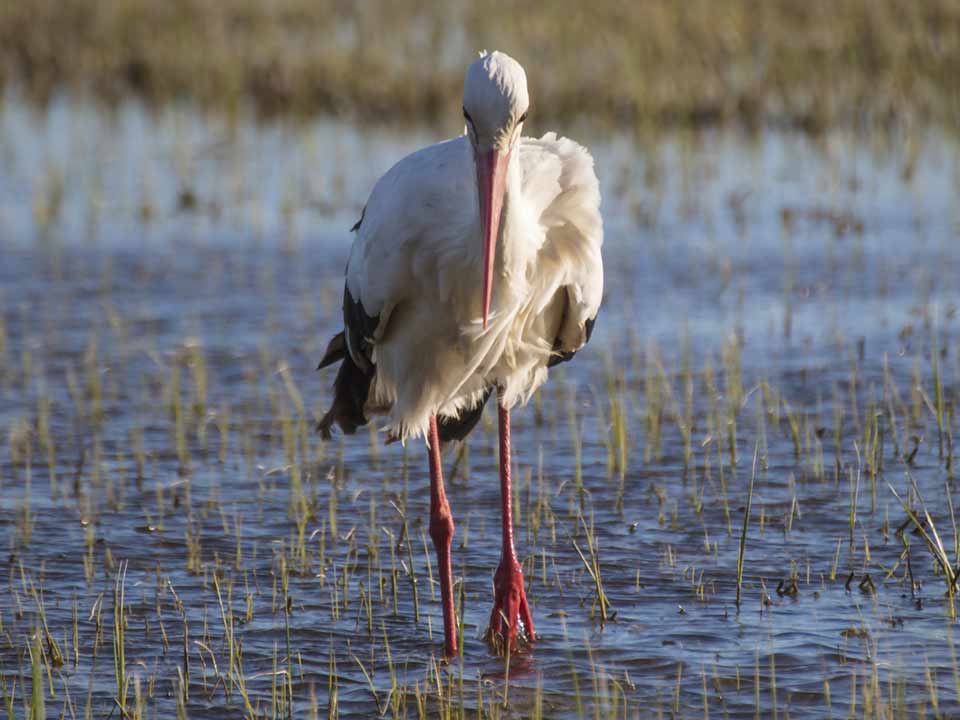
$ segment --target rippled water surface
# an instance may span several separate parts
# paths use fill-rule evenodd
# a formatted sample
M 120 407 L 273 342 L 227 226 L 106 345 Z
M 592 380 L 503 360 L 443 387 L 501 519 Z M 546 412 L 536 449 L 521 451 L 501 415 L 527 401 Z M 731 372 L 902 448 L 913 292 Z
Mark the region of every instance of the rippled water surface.
M 915 507 L 922 496 L 947 556 L 955 566 L 953 445 L 960 380 L 958 154 L 954 138 L 926 128 L 880 135 L 836 131 L 821 137 L 735 131 L 632 136 L 570 130 L 593 149 L 604 192 L 606 296 L 593 341 L 514 417 L 517 538 L 540 638 L 506 665 L 483 642 L 500 548 L 495 419 L 490 407 L 467 447 L 449 448 L 445 461 L 455 525 L 454 570 L 462 602 L 463 658 L 441 663 L 441 617 L 429 538 L 426 452 L 420 442 L 386 446 L 375 431 L 323 443 L 312 428 L 329 401 L 332 373 L 314 371 L 326 340 L 338 327 L 343 271 L 356 218 L 375 179 L 405 152 L 442 137 L 441 130 L 364 129 L 328 120 L 294 127 L 125 105 L 109 112 L 64 100 L 39 113 L 8 97 L 0 112 L 0 533 L 6 560 L 0 602 L 0 696 L 14 718 L 26 714 L 35 680 L 42 683 L 48 717 L 121 716 L 117 702 L 146 717 L 431 716 L 578 717 L 928 716 L 960 713 L 954 618 L 944 575 L 892 489 Z M 603 623 L 596 584 L 577 550 L 596 566 L 611 610 Z M 736 603 L 738 557 L 751 478 L 740 606 Z

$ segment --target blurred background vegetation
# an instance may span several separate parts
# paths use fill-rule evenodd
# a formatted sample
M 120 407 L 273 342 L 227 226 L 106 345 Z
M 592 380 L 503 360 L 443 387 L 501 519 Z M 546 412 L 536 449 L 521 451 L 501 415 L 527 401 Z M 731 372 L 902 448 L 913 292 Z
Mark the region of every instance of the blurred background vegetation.
M 464 66 L 479 47 L 498 48 L 513 54 L 530 69 L 537 114 L 545 120 L 582 115 L 619 125 L 706 125 L 737 120 L 753 125 L 796 126 L 812 130 L 839 123 L 880 123 L 916 119 L 954 125 L 960 114 L 960 0 L 593 0 L 589 2 L 364 1 L 326 0 L 34 0 L 0 2 L 0 82 L 42 102 L 61 89 L 115 100 L 133 93 L 155 103 L 179 98 L 227 110 L 253 106 L 263 114 L 328 112 L 381 122 L 428 120 L 458 103 Z

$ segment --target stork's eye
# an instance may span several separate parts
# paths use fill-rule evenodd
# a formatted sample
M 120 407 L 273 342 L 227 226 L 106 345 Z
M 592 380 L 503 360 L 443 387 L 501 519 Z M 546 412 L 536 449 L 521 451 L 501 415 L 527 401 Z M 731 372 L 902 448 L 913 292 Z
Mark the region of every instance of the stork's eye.
M 524 123 L 527 118 L 527 112 L 525 111 L 520 117 L 518 121 L 518 123 Z

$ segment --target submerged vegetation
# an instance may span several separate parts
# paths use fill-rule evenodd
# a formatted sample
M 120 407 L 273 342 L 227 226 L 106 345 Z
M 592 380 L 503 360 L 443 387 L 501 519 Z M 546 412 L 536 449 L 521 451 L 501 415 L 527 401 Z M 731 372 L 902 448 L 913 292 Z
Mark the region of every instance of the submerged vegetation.
M 391 123 L 432 122 L 459 103 L 463 68 L 473 50 L 490 46 L 512 53 L 531 70 L 536 115 L 548 120 L 585 114 L 593 123 L 701 125 L 733 120 L 821 129 L 837 122 L 937 120 L 945 126 L 956 125 L 960 111 L 955 83 L 960 69 L 960 4 L 954 0 L 812 0 L 721 0 L 571 3 L 377 1 L 352 3 L 333 0 L 178 0 L 169 3 L 150 0 L 36 0 L 0 3 L 0 80 L 43 100 L 60 87 L 116 100 L 132 92 L 153 102 L 183 98 L 223 109 L 252 105 L 264 113 L 324 111 Z

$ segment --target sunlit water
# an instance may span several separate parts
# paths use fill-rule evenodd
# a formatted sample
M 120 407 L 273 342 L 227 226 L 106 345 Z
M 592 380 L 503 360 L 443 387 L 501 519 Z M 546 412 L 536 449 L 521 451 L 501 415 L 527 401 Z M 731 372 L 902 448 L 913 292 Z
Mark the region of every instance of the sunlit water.
M 449 483 L 455 522 L 454 571 L 463 588 L 463 704 L 518 717 L 594 715 L 767 716 L 774 713 L 925 715 L 960 711 L 954 630 L 942 579 L 920 535 L 906 532 L 916 589 L 911 593 L 898 527 L 908 518 L 887 484 L 908 497 L 907 471 L 915 478 L 950 557 L 956 562 L 948 499 L 959 368 L 960 255 L 957 146 L 946 134 L 920 130 L 876 136 L 836 131 L 816 140 L 792 134 L 719 132 L 638 137 L 578 131 L 593 151 L 604 192 L 606 295 L 594 338 L 573 362 L 556 369 L 535 404 L 514 413 L 518 540 L 539 637 L 535 647 L 512 659 L 506 709 L 504 664 L 483 642 L 500 548 L 495 419 L 489 410 Z M 16 715 L 31 686 L 29 639 L 38 628 L 41 591 L 49 632 L 64 652 L 46 709 L 104 718 L 114 707 L 113 597 L 119 568 L 126 561 L 126 671 L 139 679 L 148 717 L 175 717 L 179 677 L 189 668 L 187 710 L 191 717 L 240 717 L 246 709 L 235 679 L 242 674 L 253 711 L 270 717 L 289 671 L 296 718 L 328 713 L 333 662 L 339 714 L 370 718 L 389 701 L 394 665 L 400 713 L 416 717 L 418 692 L 431 715 L 460 691 L 461 665 L 440 666 L 444 701 L 439 701 L 434 661 L 441 649 L 439 594 L 431 582 L 426 455 L 420 442 L 388 446 L 366 432 L 323 444 L 311 428 L 328 401 L 332 374 L 313 371 L 327 338 L 339 328 L 339 299 L 352 226 L 375 179 L 407 151 L 442 137 L 441 131 L 364 128 L 331 121 L 294 125 L 219 120 L 179 108 L 154 114 L 134 103 L 109 112 L 63 100 L 38 113 L 8 97 L 0 112 L 0 535 L 8 559 L 0 602 L 0 672 Z M 587 550 L 591 527 L 613 619 L 601 623 L 594 584 L 574 546 Z M 735 602 L 739 542 L 755 450 L 757 458 L 739 612 Z M 214 575 L 242 646 L 242 670 L 231 669 Z M 298 549 L 296 476 L 307 508 L 301 555 Z M 624 414 L 627 462 L 621 487 L 617 410 Z M 281 565 L 291 566 L 286 613 Z M 797 593 L 775 591 L 794 575 Z M 98 609 L 104 632 L 94 656 Z

